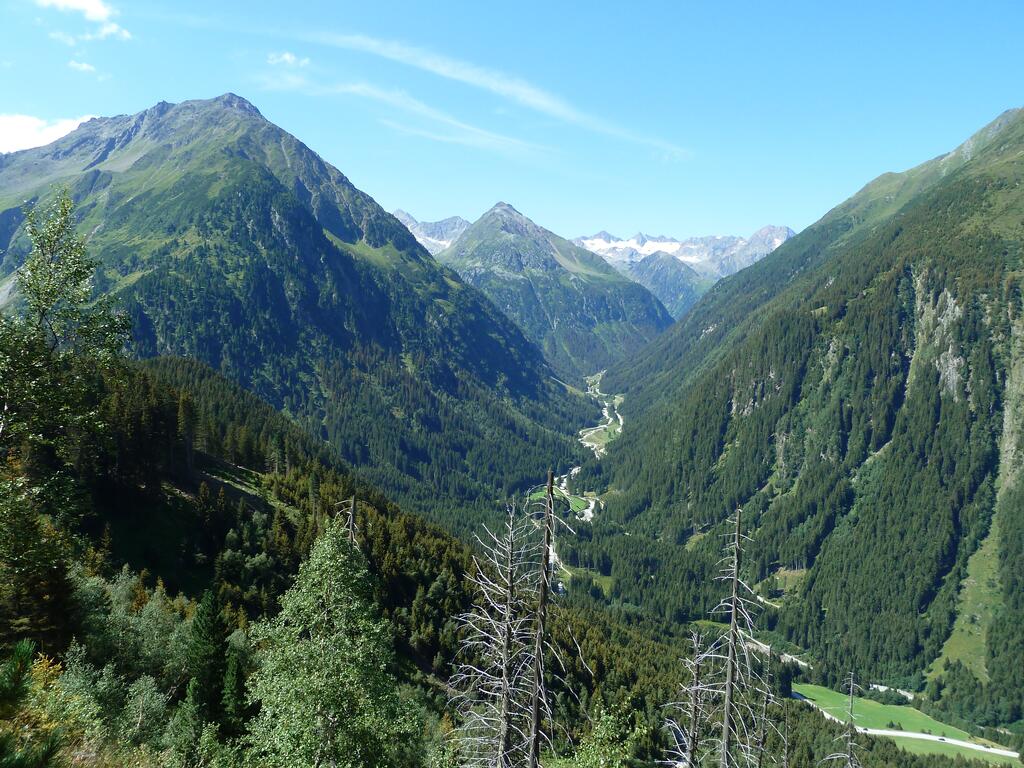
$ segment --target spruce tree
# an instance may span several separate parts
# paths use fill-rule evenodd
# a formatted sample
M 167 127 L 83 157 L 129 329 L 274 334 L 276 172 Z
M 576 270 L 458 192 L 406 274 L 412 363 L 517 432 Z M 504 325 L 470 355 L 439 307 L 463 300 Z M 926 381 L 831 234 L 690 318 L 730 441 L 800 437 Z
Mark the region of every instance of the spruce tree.
M 226 735 L 231 736 L 241 735 L 248 715 L 248 708 L 246 702 L 247 652 L 243 649 L 229 642 L 226 660 L 222 697 L 223 726 Z
M 212 591 L 206 590 L 193 618 L 187 660 L 194 690 L 194 699 L 197 710 L 204 722 L 221 722 L 224 683 L 227 661 L 226 657 L 228 630 L 220 604 Z
M 0 644 L 7 644 L 20 639 L 33 639 L 48 653 L 61 650 L 70 637 L 72 610 L 71 600 L 72 590 L 68 576 L 69 548 L 67 539 L 42 512 L 38 494 L 33 494 L 26 480 L 9 481 L 0 477 Z

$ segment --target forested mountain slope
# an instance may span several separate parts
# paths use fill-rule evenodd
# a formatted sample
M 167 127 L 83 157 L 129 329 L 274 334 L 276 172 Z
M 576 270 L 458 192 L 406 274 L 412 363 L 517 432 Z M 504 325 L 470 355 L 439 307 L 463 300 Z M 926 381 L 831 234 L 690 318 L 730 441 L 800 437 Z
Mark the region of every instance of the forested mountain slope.
M 8 591 L 0 591 L 0 638 L 42 640 L 46 656 L 36 657 L 20 709 L 0 712 L 0 733 L 16 715 L 23 749 L 49 738 L 80 765 L 178 766 L 192 761 L 229 767 L 251 763 L 267 727 L 244 697 L 257 684 L 275 683 L 289 696 L 296 696 L 289 679 L 267 680 L 252 640 L 253 626 L 270 622 L 316 543 L 327 535 L 328 511 L 340 500 L 356 496 L 359 545 L 364 555 L 369 602 L 349 607 L 354 618 L 384 620 L 389 632 L 385 667 L 364 680 L 390 684 L 404 706 L 379 734 L 401 733 L 402 739 L 376 743 L 373 765 L 432 766 L 443 757 L 449 727 L 443 686 L 457 658 L 457 617 L 472 601 L 470 548 L 400 508 L 344 468 L 329 447 L 309 437 L 262 401 L 200 363 L 162 357 L 99 383 L 104 437 L 79 436 L 70 455 L 83 451 L 94 456 L 90 466 L 73 474 L 79 505 L 55 548 L 25 547 L 33 560 L 16 562 L 0 547 L 0 573 L 9 587 L 49 574 L 36 590 L 62 586 L 64 601 L 11 605 Z M 565 737 L 590 738 L 596 717 L 608 748 L 628 743 L 639 764 L 652 766 L 665 747 L 662 704 L 676 692 L 683 642 L 657 622 L 631 626 L 581 594 L 559 596 L 551 643 L 567 668 L 554 683 L 562 754 L 574 749 Z M 806 707 L 793 706 L 788 727 L 793 765 L 808 768 L 829 751 L 837 728 Z M 910 756 L 884 741 L 870 741 L 862 754 L 865 767 L 954 765 L 951 760 Z M 0 519 L 0 540 L 8 539 L 24 517 Z M 379 715 L 380 700 L 360 698 L 361 714 Z M 275 725 L 293 733 L 301 724 L 283 719 Z M 323 661 L 333 665 L 349 663 L 340 653 Z
M 645 287 L 661 301 L 674 318 L 678 319 L 684 316 L 696 302 L 714 283 L 716 278 L 696 271 L 693 267 L 674 256 L 663 252 L 656 252 L 626 266 L 626 273 L 637 282 Z
M 923 672 L 942 656 L 929 697 L 982 723 L 1010 723 L 1022 717 L 1024 638 L 1019 556 L 1024 536 L 1020 465 L 1024 217 L 1024 110 L 1007 112 L 953 152 L 905 173 L 883 175 L 762 261 L 715 286 L 688 316 L 629 363 L 609 371 L 602 386 L 625 395 L 626 428 L 603 462 L 581 473 L 581 483 L 602 478 L 609 487 L 609 515 L 575 556 L 611 571 L 617 597 L 678 618 L 696 617 L 715 599 L 709 576 L 715 566 L 715 528 L 736 506 L 743 506 L 752 539 L 748 561 L 752 581 L 784 582 L 789 589 L 772 621 L 786 638 L 809 650 L 837 677 L 849 668 L 872 679 L 921 686 Z M 1004 602 L 983 632 L 984 653 L 972 672 L 945 645 L 968 589 L 967 562 L 989 536 L 991 551 L 999 551 L 996 591 Z
M 744 336 L 759 326 L 774 297 L 804 274 L 835 255 L 843 246 L 849 252 L 882 224 L 891 220 L 904 204 L 936 186 L 994 143 L 1007 128 L 1020 123 L 1020 110 L 1008 110 L 953 151 L 902 173 L 887 173 L 872 181 L 855 195 L 827 213 L 822 219 L 780 245 L 776 251 L 758 262 L 716 284 L 682 321 L 620 368 L 608 371 L 607 383 L 618 391 L 629 391 L 631 409 L 644 410 L 653 400 L 670 398 L 686 385 L 689 377 L 700 371 L 706 358 L 729 346 L 723 340 Z
M 616 271 L 600 257 L 535 224 L 508 204 L 498 203 L 465 231 L 451 247 L 437 254 L 438 260 L 455 268 L 466 281 L 480 288 L 493 302 L 521 327 L 525 335 L 541 347 L 549 360 L 566 375 L 580 379 L 621 360 L 654 338 L 673 321 L 670 315 L 652 294 Z
M 247 101 L 230 94 L 211 100 L 157 105 L 136 115 L 91 120 L 53 145 L 0 156 L 0 271 L 8 277 L 0 291 L 10 301 L 11 274 L 27 251 L 20 205 L 27 199 L 47 198 L 55 184 L 70 186 L 91 253 L 101 260 L 98 288 L 117 297 L 133 319 L 134 347 L 140 356 L 175 354 L 200 359 L 292 416 L 400 499 L 460 523 L 456 508 L 486 503 L 535 478 L 538 467 L 568 465 L 580 450 L 571 436 L 594 407 L 557 383 L 538 349 L 479 292 L 436 263 L 400 223 L 303 144 L 268 121 Z

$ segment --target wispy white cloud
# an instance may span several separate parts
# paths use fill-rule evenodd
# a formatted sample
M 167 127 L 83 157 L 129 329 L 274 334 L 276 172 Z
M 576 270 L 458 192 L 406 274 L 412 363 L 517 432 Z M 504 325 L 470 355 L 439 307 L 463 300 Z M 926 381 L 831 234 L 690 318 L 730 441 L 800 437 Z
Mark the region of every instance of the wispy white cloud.
M 96 24 L 94 31 L 82 35 L 76 38 L 63 32 L 51 33 L 51 37 L 71 45 L 79 41 L 100 40 L 110 38 L 126 40 L 131 38 L 130 32 L 122 27 L 113 20 L 118 13 L 115 8 L 102 0 L 35 0 L 37 6 L 45 8 L 52 8 L 60 11 L 80 14 L 85 20 Z
M 114 8 L 101 0 L 35 0 L 38 6 L 46 8 L 55 8 L 61 11 L 81 13 L 87 21 L 100 22 L 107 22 L 115 13 Z
M 292 71 L 276 71 L 260 79 L 266 89 L 298 91 L 314 96 L 338 95 L 358 97 L 384 104 L 443 126 L 449 129 L 448 133 L 442 134 L 424 129 L 407 126 L 391 121 L 382 121 L 391 128 L 408 134 L 436 140 L 494 150 L 525 152 L 543 150 L 547 148 L 529 142 L 481 128 L 458 119 L 446 112 L 430 105 L 401 90 L 387 89 L 363 82 L 340 83 L 324 85 L 311 81 L 302 74 Z
M 691 156 L 691 151 L 665 139 L 632 131 L 608 119 L 578 107 L 567 100 L 517 76 L 401 42 L 357 34 L 347 34 L 319 31 L 297 33 L 262 27 L 247 29 L 252 34 L 362 52 L 406 65 L 454 81 L 487 91 L 514 103 L 561 121 L 597 133 L 656 150 L 665 160 L 679 160 Z M 309 85 L 301 75 L 281 72 L 271 77 L 258 76 L 265 87 L 276 89 L 308 89 Z M 226 26 L 222 21 L 205 17 L 175 17 L 176 21 L 192 26 L 217 27 L 237 31 L 237 25 Z M 271 54 L 267 63 L 289 65 L 293 70 L 309 64 L 309 58 L 301 59 L 286 51 L 281 54 Z M 76 2 L 80 0 L 36 0 L 46 2 Z
M 422 138 L 441 143 L 452 144 L 487 149 L 503 149 L 507 147 L 509 141 L 518 143 L 517 140 L 500 137 L 496 140 L 493 135 L 480 135 L 476 133 L 442 133 L 412 126 L 389 119 L 380 119 L 379 123 L 396 132 L 410 136 Z
M 101 40 L 109 38 L 113 38 L 123 40 L 129 40 L 133 36 L 125 29 L 112 21 L 102 24 L 95 32 L 83 34 L 79 39 L 84 41 L 95 40 Z
M 438 76 L 484 90 L 561 121 L 629 142 L 650 146 L 670 156 L 685 157 L 689 151 L 668 141 L 632 132 L 606 119 L 581 109 L 566 100 L 519 77 L 399 42 L 380 39 L 368 36 L 319 32 L 301 36 L 305 39 L 330 46 L 367 53 L 416 68 Z
M 89 115 L 76 118 L 48 120 L 29 115 L 15 114 L 0 114 L 0 153 L 10 152 L 48 144 L 71 132 L 81 124 L 94 116 Z
M 279 53 L 269 53 L 267 60 L 268 64 L 276 66 L 295 67 L 301 68 L 309 65 L 311 60 L 307 57 L 300 58 L 288 51 L 284 51 Z
M 58 30 L 49 32 L 49 37 L 54 40 L 69 46 L 73 46 L 77 44 L 77 41 L 75 37 L 65 32 Z
M 79 72 L 92 74 L 96 73 L 96 69 L 93 65 L 75 60 L 70 60 L 68 63 L 68 67 Z
M 440 134 L 407 127 L 404 132 L 429 138 L 484 148 L 506 150 L 539 150 L 543 147 L 512 137 L 487 130 L 462 121 L 443 111 L 429 105 L 403 91 L 383 89 L 364 83 L 347 83 L 330 86 L 326 89 L 333 93 L 358 96 L 389 105 L 413 115 L 428 119 L 455 131 L 446 135 L 445 139 L 439 138 Z M 389 127 L 396 127 L 398 123 L 392 123 Z

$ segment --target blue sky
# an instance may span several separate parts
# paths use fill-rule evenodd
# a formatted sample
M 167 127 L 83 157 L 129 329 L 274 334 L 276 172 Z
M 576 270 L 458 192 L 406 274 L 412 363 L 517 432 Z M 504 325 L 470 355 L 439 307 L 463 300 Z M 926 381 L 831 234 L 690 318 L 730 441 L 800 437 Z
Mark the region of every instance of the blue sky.
M 1012 2 L 566 2 L 471 3 L 303 2 L 264 4 L 221 2 L 129 3 L 122 0 L 0 0 L 0 150 L 52 138 L 81 116 L 133 113 L 153 104 L 237 92 L 332 163 L 389 210 L 399 206 L 426 220 L 457 214 L 473 219 L 500 199 L 511 203 L 542 225 L 569 237 L 605 229 L 617 234 L 747 234 L 767 223 L 803 228 L 883 171 L 902 170 L 950 149 L 1005 109 L 1024 105 L 1024 2 Z

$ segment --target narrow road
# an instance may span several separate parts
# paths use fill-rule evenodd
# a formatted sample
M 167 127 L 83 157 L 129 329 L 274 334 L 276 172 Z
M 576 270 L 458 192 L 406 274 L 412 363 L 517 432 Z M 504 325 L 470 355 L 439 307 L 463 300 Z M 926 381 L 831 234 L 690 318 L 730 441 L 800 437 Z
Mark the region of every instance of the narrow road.
M 894 738 L 904 738 L 945 743 L 961 747 L 997 755 L 1013 758 L 1020 757 L 1017 752 L 999 747 L 993 747 L 977 743 L 925 733 L 900 730 L 865 728 L 856 725 L 857 732 L 867 735 Z M 794 693 L 792 698 L 805 702 L 819 711 L 825 718 L 843 724 L 847 721 L 835 716 L 800 694 Z
M 1019 753 L 1011 750 L 974 743 L 935 735 L 916 732 L 908 732 L 899 730 L 871 729 L 857 727 L 857 731 L 868 735 L 901 738 L 941 742 L 970 749 L 1012 758 L 1019 758 Z
M 769 645 L 755 638 L 747 632 L 740 630 L 740 632 L 759 654 L 766 655 L 772 650 Z M 812 668 L 809 663 L 793 655 L 785 653 L 779 653 L 778 656 L 783 662 L 792 662 L 805 669 Z

